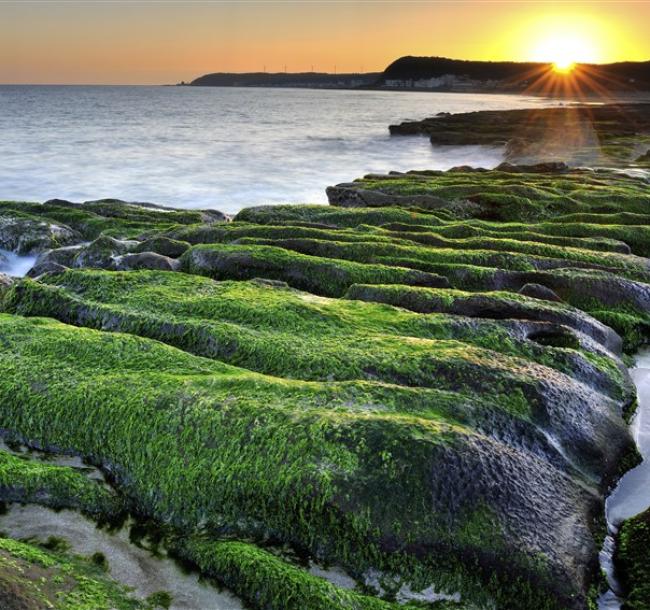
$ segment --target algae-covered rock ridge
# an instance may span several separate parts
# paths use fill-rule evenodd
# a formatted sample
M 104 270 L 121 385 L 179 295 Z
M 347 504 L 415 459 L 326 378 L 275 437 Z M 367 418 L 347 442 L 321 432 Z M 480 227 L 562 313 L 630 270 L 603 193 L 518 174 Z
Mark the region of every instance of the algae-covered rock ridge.
M 215 211 L 185 211 L 108 199 L 80 204 L 55 199 L 44 203 L 0 202 L 0 248 L 39 256 L 27 278 L 0 281 L 0 426 L 6 439 L 40 451 L 80 456 L 107 475 L 100 483 L 71 468 L 0 452 L 0 501 L 42 504 L 111 519 L 128 512 L 158 524 L 165 547 L 257 609 L 288 610 L 415 608 L 581 610 L 592 608 L 602 585 L 597 556 L 604 534 L 604 497 L 621 473 L 639 461 L 626 421 L 635 408 L 635 389 L 627 371 L 628 356 L 650 339 L 650 186 L 644 176 L 550 164 L 369 176 L 327 189 L 331 205 L 289 205 L 246 208 L 231 219 Z M 65 584 L 98 567 L 82 557 L 0 538 L 0 597 L 13 609 L 20 599 L 46 599 L 58 609 L 78 608 L 53 589 L 33 589 L 32 578 L 63 570 Z M 642 539 L 647 527 L 642 520 L 625 527 L 623 546 L 631 608 L 644 608 L 639 580 L 648 574 Z M 103 572 L 94 572 L 97 608 L 149 608 L 170 600 L 136 598 Z M 324 566 L 346 573 L 344 582 L 328 576 Z

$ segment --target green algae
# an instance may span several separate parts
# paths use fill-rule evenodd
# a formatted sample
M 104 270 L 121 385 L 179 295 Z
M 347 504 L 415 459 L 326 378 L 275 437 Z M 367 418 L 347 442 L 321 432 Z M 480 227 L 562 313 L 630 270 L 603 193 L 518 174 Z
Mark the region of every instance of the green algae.
M 102 569 L 94 565 L 92 561 L 65 553 L 57 552 L 7 538 L 0 537 L 0 601 L 4 607 L 26 610 L 41 610 L 46 607 L 55 610 L 153 610 L 158 607 L 155 603 L 150 604 L 132 598 L 127 590 L 108 578 Z
M 60 466 L 12 455 L 4 451 L 0 451 L 0 501 L 18 501 L 24 503 L 37 503 L 54 508 L 76 508 L 87 514 L 100 518 L 113 518 L 125 509 L 121 499 L 97 481 L 88 478 L 81 472 L 69 467 Z
M 243 598 L 260 607 L 272 610 L 330 610 L 334 608 L 342 610 L 394 610 L 401 606 L 338 587 L 322 579 L 310 575 L 303 570 L 284 561 L 280 558 L 251 544 L 235 541 L 212 541 L 208 539 L 196 538 L 182 545 L 181 552 L 199 566 L 202 572 L 213 575 Z M 461 610 L 461 605 L 454 606 Z
M 0 389 L 3 410 L 0 423 L 45 446 L 75 447 L 114 468 L 120 485 L 143 512 L 186 526 L 205 522 L 218 531 L 237 523 L 249 535 L 261 527 L 348 565 L 381 565 L 385 538 L 405 541 L 430 540 L 429 544 L 446 545 L 446 555 L 433 554 L 431 558 L 448 558 L 448 570 L 468 577 L 465 587 L 476 592 L 486 587 L 486 595 L 525 595 L 527 599 L 538 599 L 535 587 L 503 578 L 485 583 L 487 572 L 467 573 L 463 557 L 481 556 L 480 547 L 463 548 L 459 534 L 466 526 L 460 512 L 456 525 L 447 513 L 441 513 L 427 502 L 431 460 L 466 440 L 473 432 L 451 421 L 408 413 L 414 390 L 361 384 L 317 384 L 263 377 L 135 337 L 67 327 L 49 320 L 0 317 L 0 335 L 5 348 L 1 357 L 4 373 Z M 391 487 L 393 500 L 377 494 L 377 488 Z M 548 599 L 537 607 L 556 607 Z M 399 413 L 382 407 L 392 402 Z M 498 566 L 490 566 L 490 575 L 499 573 Z M 432 583 L 439 570 L 430 568 Z
M 135 237 L 148 232 L 158 233 L 176 226 L 216 220 L 217 216 L 212 217 L 202 211 L 182 210 L 172 210 L 161 208 L 149 207 L 145 204 L 130 204 L 115 200 L 102 200 L 80 204 L 76 204 L 59 200 L 53 200 L 42 204 L 25 202 L 0 201 L 0 218 L 8 218 L 31 222 L 35 224 L 50 223 L 56 226 L 61 226 L 75 233 L 78 237 L 78 241 L 94 239 L 103 234 L 119 238 Z M 60 246 L 69 245 L 67 241 Z M 30 248 L 24 247 L 25 252 Z
M 623 607 L 626 610 L 648 610 L 650 606 L 650 554 L 648 550 L 650 546 L 650 510 L 624 522 L 621 527 L 618 538 L 618 544 L 615 557 L 617 572 L 627 593 Z
M 353 261 L 335 260 L 325 257 L 309 256 L 282 248 L 264 245 L 236 245 L 207 244 L 194 246 L 180 258 L 185 271 L 211 277 L 215 279 L 253 279 L 259 277 L 282 281 L 290 281 L 292 286 L 324 296 L 342 296 L 351 284 L 358 283 L 401 283 L 413 285 L 443 286 L 447 283 L 445 279 L 435 274 L 386 264 L 363 264 Z
M 494 170 L 489 172 L 461 171 L 439 172 L 425 172 L 379 176 L 371 175 L 352 183 L 354 188 L 379 192 L 390 197 L 399 198 L 399 202 L 408 203 L 409 198 L 424 196 L 431 198 L 433 209 L 459 202 L 468 202 L 474 205 L 461 208 L 465 217 L 475 217 L 497 221 L 539 221 L 559 214 L 588 212 L 611 213 L 624 212 L 642 214 L 647 213 L 647 185 L 644 180 L 603 170 L 597 172 L 582 170 L 576 170 L 542 174 Z M 427 207 L 420 202 L 413 207 Z
M 329 242 L 321 240 L 255 240 L 247 238 L 235 245 L 219 244 L 193 246 L 183 257 L 184 269 L 191 273 L 198 273 L 218 279 L 247 279 L 261 277 L 288 282 L 291 286 L 327 296 L 342 296 L 352 284 L 400 284 L 422 286 L 451 287 L 464 290 L 485 291 L 504 288 L 516 291 L 528 283 L 539 283 L 552 289 L 566 302 L 613 326 L 624 337 L 626 350 L 633 350 L 638 344 L 638 337 L 644 335 L 650 321 L 647 305 L 650 298 L 649 285 L 599 268 L 576 268 L 575 263 L 557 260 L 548 268 L 535 269 L 533 257 L 490 251 L 470 251 L 460 255 L 454 250 L 429 250 L 423 247 L 411 248 L 392 244 Z
M 586 366 L 590 372 L 584 379 L 601 377 L 605 386 L 617 393 L 621 382 L 619 368 L 607 358 L 593 357 L 596 367 L 589 367 L 588 360 L 560 349 L 542 349 L 538 343 L 519 340 L 500 321 L 476 318 L 471 324 L 453 315 L 423 315 L 376 304 L 333 300 L 255 282 L 214 282 L 200 277 L 159 272 L 119 273 L 88 271 L 70 271 L 44 280 L 51 288 L 27 280 L 15 289 L 5 305 L 10 311 L 24 315 L 46 315 L 73 324 L 123 331 L 157 339 L 191 352 L 267 374 L 305 380 L 376 380 L 403 385 L 455 390 L 463 379 L 463 394 L 490 398 L 513 413 L 527 414 L 526 397 L 534 403 L 535 378 L 524 372 L 522 358 L 579 377 Z M 528 310 L 530 319 L 558 319 L 581 328 L 589 323 L 565 306 L 540 303 L 519 295 L 492 293 L 478 297 L 486 302 L 487 318 L 494 309 L 511 307 L 513 317 L 523 317 Z M 453 314 L 452 303 L 465 303 L 472 298 L 469 293 L 421 288 L 404 288 L 377 287 L 383 295 L 395 294 L 394 304 L 406 306 L 399 296 L 408 294 L 447 299 Z M 511 399 L 505 401 L 500 388 L 509 384 L 513 391 Z M 549 316 L 535 315 L 535 310 L 547 311 Z
M 242 210 L 232 224 L 217 224 L 214 216 L 100 202 L 78 206 L 64 203 L 0 205 L 0 215 L 25 215 L 67 225 L 84 240 L 103 235 L 141 239 L 136 251 L 181 256 L 186 273 L 72 271 L 21 282 L 4 292 L 4 309 L 21 315 L 46 316 L 104 333 L 38 319 L 0 316 L 2 378 L 0 425 L 44 446 L 75 450 L 110 468 L 120 488 L 139 511 L 189 532 L 200 526 L 210 532 L 184 548 L 187 556 L 225 583 L 241 580 L 241 595 L 255 605 L 279 608 L 283 596 L 297 607 L 385 608 L 389 602 L 336 588 L 260 547 L 273 538 L 344 567 L 355 576 L 377 569 L 447 591 L 460 591 L 469 604 L 540 608 L 581 607 L 574 588 L 547 547 L 521 546 L 513 516 L 533 510 L 535 494 L 517 507 L 523 488 L 512 487 L 507 510 L 490 491 L 474 488 L 488 478 L 476 473 L 488 462 L 497 488 L 510 486 L 509 474 L 534 458 L 548 464 L 522 474 L 568 501 L 565 510 L 599 511 L 596 500 L 575 500 L 575 487 L 560 487 L 558 472 L 580 479 L 586 470 L 603 477 L 604 458 L 585 439 L 559 438 L 576 467 L 569 466 L 543 446 L 539 428 L 547 424 L 541 388 L 556 384 L 565 402 L 573 379 L 615 411 L 631 401 L 620 361 L 611 356 L 621 345 L 597 319 L 621 333 L 627 351 L 647 341 L 650 321 L 646 298 L 650 246 L 645 183 L 607 172 L 458 172 L 366 177 L 357 187 L 394 198 L 387 207 L 283 206 Z M 525 297 L 515 292 L 531 282 L 550 288 L 563 303 Z M 60 473 L 17 472 L 15 476 L 56 486 Z M 613 444 L 620 423 L 615 417 L 607 428 Z M 404 197 L 424 197 L 412 208 Z

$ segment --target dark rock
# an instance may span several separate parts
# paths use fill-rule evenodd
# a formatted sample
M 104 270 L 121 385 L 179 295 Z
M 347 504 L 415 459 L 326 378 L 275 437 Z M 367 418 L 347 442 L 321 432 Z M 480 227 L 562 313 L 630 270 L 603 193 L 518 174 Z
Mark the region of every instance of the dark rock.
M 0 272 L 0 301 L 4 294 L 12 287 L 15 282 L 14 278 Z
M 124 255 L 116 258 L 113 263 L 112 268 L 119 270 L 139 270 L 144 269 L 168 271 L 178 271 L 181 266 L 180 261 L 154 252 L 141 252 Z
M 559 161 L 561 162 L 546 162 L 529 165 L 517 165 L 505 162 L 496 167 L 496 171 L 512 173 L 519 173 L 560 174 L 569 172 L 570 168 L 566 163 Z
M 148 252 L 154 252 L 161 255 L 172 258 L 178 258 L 192 246 L 189 242 L 172 239 L 168 237 L 161 236 L 145 240 L 132 251 L 137 253 Z
M 33 278 L 37 278 L 45 274 L 57 274 L 65 272 L 69 268 L 56 262 L 47 260 L 39 264 L 35 264 L 30 270 L 27 274 L 27 276 Z
M 229 222 L 233 219 L 229 216 L 217 210 L 200 210 L 201 217 L 203 222 L 209 224 L 224 222 Z
M 640 163 L 644 164 L 646 163 L 650 163 L 650 150 L 647 151 L 647 152 L 638 157 L 635 161 L 636 163 Z
M 78 268 L 88 267 L 91 268 L 101 268 L 108 269 L 113 267 L 116 258 L 125 254 L 137 247 L 139 242 L 135 241 L 122 241 L 106 236 L 101 236 L 94 241 L 83 247 L 75 257 L 72 266 Z
M 43 608 L 38 593 L 24 584 L 19 584 L 18 580 L 23 574 L 17 573 L 18 578 L 14 579 L 4 577 L 0 577 L 0 607 L 4 610 L 40 610 Z M 15 569 L 12 564 L 12 569 Z
M 47 264 L 56 264 L 65 267 L 73 267 L 75 258 L 82 250 L 83 246 L 81 245 L 74 245 L 47 251 L 39 255 L 29 275 L 34 276 L 34 269 L 41 267 Z
M 383 192 L 379 190 L 361 189 L 357 183 L 345 183 L 334 186 L 327 187 L 326 192 L 330 205 L 341 207 L 356 207 L 360 208 L 373 207 L 387 207 L 392 206 L 411 207 L 425 209 L 432 209 L 449 208 L 449 201 L 436 196 L 423 194 L 407 196 Z
M 526 163 L 550 160 L 564 160 L 572 166 L 606 162 L 610 164 L 627 166 L 640 145 L 647 145 L 642 136 L 650 131 L 650 103 L 632 104 L 609 104 L 601 106 L 577 105 L 540 109 L 526 109 L 499 111 L 483 111 L 442 115 L 390 126 L 388 131 L 393 135 L 428 135 L 432 144 L 456 146 L 469 145 L 504 146 L 507 159 L 519 163 Z
M 79 237 L 75 231 L 65 225 L 27 218 L 10 216 L 0 216 L 0 248 L 15 252 L 22 255 L 36 253 L 78 241 Z
M 538 299 L 556 302 L 562 302 L 562 300 L 554 291 L 547 287 L 540 284 L 532 283 L 527 283 L 518 292 L 522 295 Z

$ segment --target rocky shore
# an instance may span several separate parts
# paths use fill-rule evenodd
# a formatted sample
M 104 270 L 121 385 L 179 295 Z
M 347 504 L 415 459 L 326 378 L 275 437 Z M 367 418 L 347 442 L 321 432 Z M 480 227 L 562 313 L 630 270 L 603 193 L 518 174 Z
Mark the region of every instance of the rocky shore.
M 603 585 L 597 554 L 605 534 L 604 497 L 619 476 L 640 460 L 626 422 L 635 407 L 635 389 L 627 371 L 630 355 L 650 339 L 650 188 L 647 179 L 611 170 L 574 169 L 556 162 L 542 165 L 374 175 L 328 189 L 330 206 L 293 205 L 246 208 L 231 219 L 216 211 L 183 211 L 109 199 L 81 204 L 55 200 L 40 204 L 0 201 L 0 249 L 39 255 L 29 277 L 0 280 L 0 427 L 7 439 L 50 452 L 79 455 L 106 473 L 112 486 L 96 488 L 68 467 L 38 465 L 0 453 L 0 500 L 72 508 L 103 516 L 126 511 L 158 522 L 166 545 L 256 609 L 289 610 L 414 608 L 576 610 L 592 609 Z M 52 590 L 35 592 L 28 575 L 47 569 L 85 570 L 88 561 L 0 538 L 0 598 L 7 608 L 39 608 L 39 594 L 54 599 Z M 621 533 L 620 564 L 631 610 L 647 610 L 647 515 L 627 522 Z M 85 606 L 59 604 L 56 608 L 154 608 L 162 599 L 123 601 L 119 584 L 108 584 Z M 359 584 L 353 591 L 306 570 L 305 557 L 344 571 Z M 18 560 L 28 577 L 16 581 L 11 571 Z
M 446 113 L 419 121 L 411 121 L 389 126 L 391 135 L 426 135 L 434 145 L 480 145 L 504 147 L 506 161 L 518 164 L 552 160 L 578 165 L 602 165 L 624 167 L 647 167 L 650 156 L 650 103 L 627 103 L 598 105 L 572 105 L 534 110 L 488 111 L 453 114 Z

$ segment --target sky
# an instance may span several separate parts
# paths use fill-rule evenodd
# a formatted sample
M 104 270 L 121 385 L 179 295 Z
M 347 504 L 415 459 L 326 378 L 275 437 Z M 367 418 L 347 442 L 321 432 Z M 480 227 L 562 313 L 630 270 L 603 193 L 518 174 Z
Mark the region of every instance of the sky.
M 342 72 L 379 71 L 402 55 L 431 55 L 480 60 L 554 61 L 565 59 L 598 63 L 625 60 L 650 60 L 650 39 L 646 30 L 650 19 L 650 0 L 567 2 L 512 0 L 436 1 L 418 0 L 317 1 L 101 0 L 0 0 L 0 83 L 63 84 L 157 84 L 187 81 L 205 73 L 223 71 L 307 71 Z

